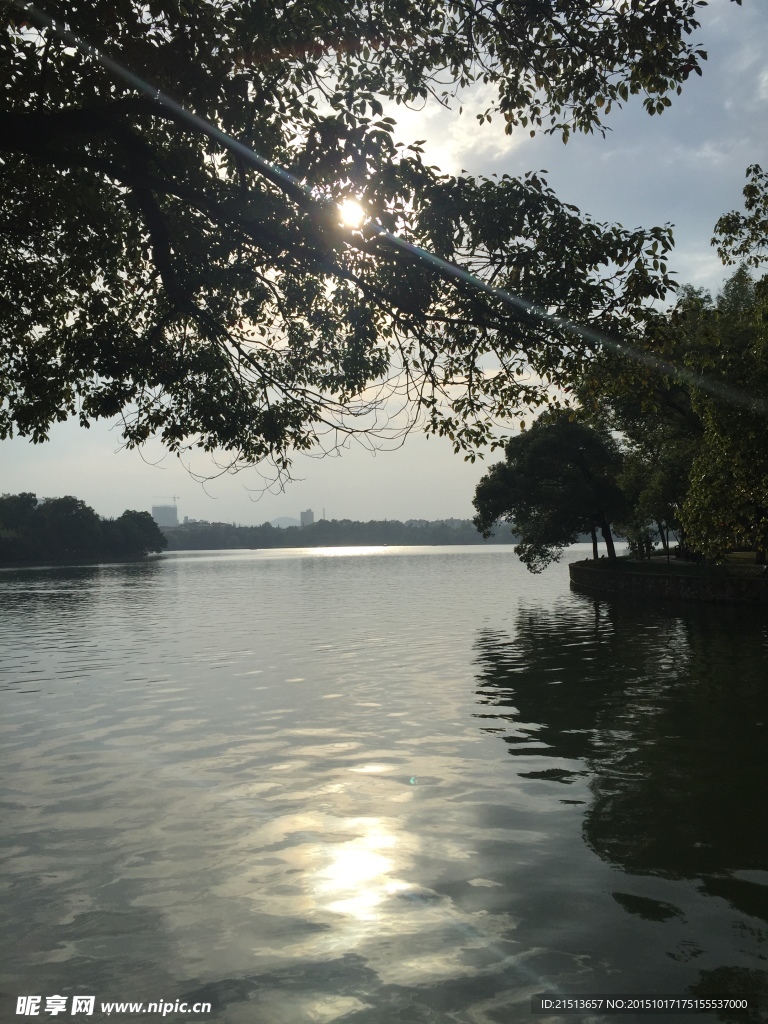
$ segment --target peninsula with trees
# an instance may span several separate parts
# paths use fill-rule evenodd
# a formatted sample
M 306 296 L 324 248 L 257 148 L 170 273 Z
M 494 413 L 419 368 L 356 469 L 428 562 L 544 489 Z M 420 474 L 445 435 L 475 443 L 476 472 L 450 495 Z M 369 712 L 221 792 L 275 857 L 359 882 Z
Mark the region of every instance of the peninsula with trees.
M 576 407 L 545 411 L 527 429 L 507 442 L 504 461 L 492 465 L 475 490 L 475 525 L 488 538 L 503 520 L 511 523 L 520 537 L 516 550 L 531 572 L 541 571 L 584 531 L 591 533 L 595 563 L 600 540 L 605 544 L 606 561 L 588 572 L 572 567 L 573 580 L 587 580 L 594 589 L 622 589 L 605 571 L 640 574 L 650 577 L 643 585 L 627 579 L 623 586 L 653 592 L 668 585 L 660 578 L 671 573 L 714 582 L 697 590 L 711 599 L 735 594 L 730 577 L 762 579 L 744 590 L 751 600 L 768 600 L 768 442 L 768 275 L 755 282 L 744 263 L 730 277 L 715 300 L 701 290 L 684 287 L 675 306 L 643 336 L 644 352 L 653 357 L 634 367 L 615 352 L 604 352 L 575 383 Z M 629 560 L 617 559 L 613 538 L 617 531 L 629 541 Z M 762 257 L 760 239 L 754 248 L 741 247 L 739 255 L 757 264 Z M 722 233 L 739 223 L 732 214 L 719 222 Z M 752 168 L 751 177 L 764 189 L 766 176 Z M 758 189 L 749 194 L 765 203 L 765 192 Z M 665 565 L 653 560 L 659 543 Z M 680 370 L 674 375 L 667 371 L 671 360 Z M 673 561 L 669 536 L 676 542 Z
M 149 512 L 127 510 L 117 519 L 103 518 L 81 500 L 71 496 L 38 500 L 34 493 L 0 495 L 0 565 L 20 565 L 40 563 L 129 560 L 140 559 L 153 552 L 162 552 L 168 543 Z

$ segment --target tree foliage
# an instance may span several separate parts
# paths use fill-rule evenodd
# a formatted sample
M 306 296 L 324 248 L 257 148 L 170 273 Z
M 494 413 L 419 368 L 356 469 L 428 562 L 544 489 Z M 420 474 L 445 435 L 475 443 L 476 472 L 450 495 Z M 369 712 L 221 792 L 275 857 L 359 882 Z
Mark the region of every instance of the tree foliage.
M 622 439 L 623 464 L 617 479 L 627 499 L 627 515 L 620 524 L 621 533 L 627 538 L 632 554 L 648 558 L 658 537 L 665 548 L 669 532 L 682 541 L 681 510 L 688 491 L 691 465 L 701 443 L 703 426 L 692 405 L 689 385 L 654 364 L 682 361 L 680 333 L 668 312 L 650 320 L 643 335 L 634 339 L 635 347 L 649 358 L 643 363 L 627 361 L 620 353 L 605 350 L 594 358 L 574 390 L 586 419 Z M 696 293 L 685 285 L 681 290 L 683 296 Z
M 478 530 L 487 537 L 500 520 L 511 523 L 521 540 L 514 550 L 531 572 L 540 572 L 559 557 L 563 549 L 585 531 L 593 534 L 599 528 L 605 540 L 610 558 L 616 558 L 610 524 L 626 515 L 626 498 L 615 480 L 622 464 L 618 446 L 611 436 L 562 412 L 549 412 L 541 415 L 528 430 L 510 439 L 505 448 L 506 460 L 492 466 L 478 485 L 473 503 L 477 511 L 474 521 Z
M 139 95 L 90 56 L 62 43 L 6 4 L 0 20 L 0 67 L 5 88 L 0 99 L 0 438 L 16 433 L 43 441 L 55 420 L 123 416 L 125 441 L 136 446 L 155 433 L 174 452 L 193 445 L 226 451 L 233 465 L 270 459 L 285 470 L 292 450 L 332 444 L 354 432 L 385 439 L 417 420 L 467 450 L 489 438 L 495 420 L 547 400 L 542 380 L 561 381 L 584 359 L 584 345 L 441 275 L 381 240 L 341 226 L 335 201 L 352 194 L 382 226 L 551 311 L 614 332 L 643 317 L 643 301 L 663 295 L 669 286 L 664 257 L 672 242 L 668 227 L 636 232 L 593 222 L 556 198 L 539 172 L 501 180 L 445 175 L 423 163 L 420 145 L 396 146 L 384 104 L 412 104 L 477 81 L 496 95 L 482 120 L 501 115 L 508 129 L 599 132 L 610 108 L 638 93 L 650 113 L 660 112 L 707 55 L 694 42 L 698 4 L 691 0 L 660 0 L 610 5 L 571 0 L 451 0 L 381 0 L 286 3 L 155 0 L 56 0 L 46 9 L 78 34 L 306 184 L 315 199 L 267 166 L 257 171 L 157 98 Z M 405 419 L 383 420 L 380 399 L 395 394 Z
M 718 254 L 725 264 L 732 265 L 739 262 L 756 267 L 768 259 L 768 172 L 763 171 L 760 165 L 755 164 L 747 168 L 748 183 L 743 189 L 745 213 L 733 211 L 722 216 L 717 222 L 712 243 L 717 246 Z
M 117 520 L 102 519 L 84 502 L 71 496 L 38 500 L 35 494 L 29 492 L 15 495 L 0 495 L 0 562 L 12 563 L 49 560 L 53 561 L 83 559 L 139 558 L 151 552 L 161 552 L 168 544 L 150 513 L 126 510 Z
M 703 373 L 715 374 L 746 399 L 744 403 L 735 405 L 692 387 L 691 402 L 702 423 L 702 437 L 691 465 L 689 490 L 680 516 L 689 542 L 705 555 L 718 559 L 735 547 L 751 548 L 763 562 L 768 551 L 768 452 L 765 409 L 753 408 L 751 401 L 768 394 L 768 277 L 755 284 L 744 266 L 733 274 L 714 303 L 708 295 L 686 296 L 674 313 L 684 340 L 688 363 Z
M 737 547 L 752 549 L 762 561 L 768 547 L 768 447 L 765 442 L 768 381 L 768 278 L 755 282 L 743 265 L 732 274 L 715 300 L 705 291 L 684 286 L 674 307 L 651 323 L 642 341 L 644 354 L 652 358 L 644 365 L 629 365 L 609 351 L 594 360 L 575 391 L 587 417 L 621 436 L 626 460 L 619 481 L 628 497 L 632 513 L 623 530 L 630 538 L 654 528 L 663 536 L 672 528 L 685 549 L 719 561 Z M 678 376 L 670 375 L 666 368 L 670 362 L 678 368 Z M 655 368 L 654 359 L 665 366 L 664 370 Z

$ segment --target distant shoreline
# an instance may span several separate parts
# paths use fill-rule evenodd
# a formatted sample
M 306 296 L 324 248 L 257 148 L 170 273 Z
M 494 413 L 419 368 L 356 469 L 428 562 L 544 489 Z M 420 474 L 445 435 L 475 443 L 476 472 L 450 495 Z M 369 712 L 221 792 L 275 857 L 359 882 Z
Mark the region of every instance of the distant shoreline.
M 163 533 L 168 542 L 168 550 L 222 550 L 238 548 L 263 549 L 381 545 L 429 546 L 462 544 L 479 545 L 490 542 L 482 537 L 471 520 L 380 520 L 363 521 L 322 519 L 304 526 L 274 527 L 268 522 L 258 526 L 239 526 L 232 523 L 194 521 L 174 527 L 163 527 Z M 499 528 L 491 543 L 514 544 L 518 541 L 506 524 Z

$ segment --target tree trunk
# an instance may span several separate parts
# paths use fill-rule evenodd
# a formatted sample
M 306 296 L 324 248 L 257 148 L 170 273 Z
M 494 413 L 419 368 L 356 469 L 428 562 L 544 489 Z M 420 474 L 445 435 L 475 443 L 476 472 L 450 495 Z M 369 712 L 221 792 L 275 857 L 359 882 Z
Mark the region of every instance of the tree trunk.
M 678 549 L 676 557 L 680 559 L 685 559 L 687 549 L 685 532 L 682 526 L 678 525 L 677 535 L 678 537 Z
M 592 543 L 593 555 L 593 560 L 597 561 L 599 556 L 598 553 L 598 543 L 597 536 L 594 523 L 590 524 L 590 530 Z
M 668 531 L 665 537 L 665 531 L 664 524 L 660 522 L 657 522 L 657 528 L 658 528 L 662 544 L 663 550 L 667 557 L 667 561 L 669 562 L 669 560 Z
M 605 517 L 601 517 L 599 521 L 602 535 L 606 545 L 609 560 L 615 561 L 617 557 L 610 527 Z

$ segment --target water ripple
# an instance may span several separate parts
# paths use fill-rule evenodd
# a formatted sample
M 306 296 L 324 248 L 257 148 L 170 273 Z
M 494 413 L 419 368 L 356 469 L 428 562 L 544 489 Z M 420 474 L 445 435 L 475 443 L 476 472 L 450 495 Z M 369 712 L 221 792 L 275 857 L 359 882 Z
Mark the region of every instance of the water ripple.
M 0 932 L 10 953 L 0 971 L 0 989 L 10 994 L 93 992 L 100 999 L 210 998 L 216 1022 L 489 1022 L 527 1020 L 533 991 L 668 990 L 722 982 L 761 984 L 765 970 L 768 846 L 763 801 L 766 771 L 765 623 L 751 615 L 593 601 L 569 592 L 565 564 L 531 578 L 507 548 L 485 549 L 381 549 L 364 552 L 249 552 L 170 557 L 143 564 L 0 572 L 1 881 L 8 917 Z

